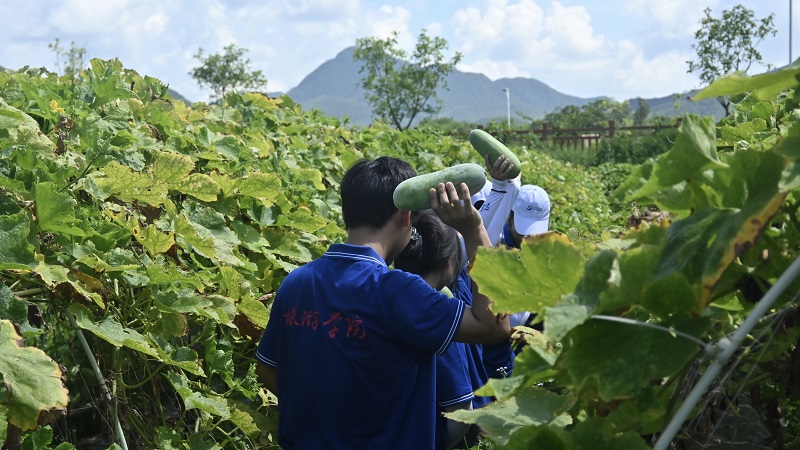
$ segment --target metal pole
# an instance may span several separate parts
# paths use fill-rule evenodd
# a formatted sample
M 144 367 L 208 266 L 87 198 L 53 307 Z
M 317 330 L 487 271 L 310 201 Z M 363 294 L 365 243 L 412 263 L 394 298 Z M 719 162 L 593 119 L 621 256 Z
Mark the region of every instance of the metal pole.
M 507 127 L 510 128 L 510 90 L 507 86 L 502 90 L 506 93 L 507 107 Z
M 775 301 L 800 273 L 800 258 L 799 256 L 781 276 L 756 305 L 745 320 L 729 338 L 722 338 L 712 347 L 706 351 L 714 354 L 714 360 L 688 395 L 679 409 L 659 437 L 653 448 L 657 450 L 666 450 L 686 419 L 691 415 L 695 407 L 724 366 L 746 337 L 757 324 L 761 317 L 769 311 Z

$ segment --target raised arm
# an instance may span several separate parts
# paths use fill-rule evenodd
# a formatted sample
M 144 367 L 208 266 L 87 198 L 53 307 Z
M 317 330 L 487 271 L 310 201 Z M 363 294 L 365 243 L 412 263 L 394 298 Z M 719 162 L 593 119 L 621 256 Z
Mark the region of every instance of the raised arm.
M 491 245 L 496 246 L 500 241 L 504 227 L 520 188 L 514 181 L 507 179 L 513 165 L 501 155 L 493 164 L 489 163 L 488 154 L 485 158 L 486 167 L 491 177 L 491 188 L 479 210 L 480 215 L 491 241 Z
M 471 260 L 474 256 L 479 246 L 491 247 L 491 241 L 487 233 L 480 215 L 471 203 L 469 189 L 465 183 L 460 183 L 460 194 L 454 185 L 448 182 L 447 184 L 439 183 L 437 189 L 430 189 L 431 208 L 444 223 L 458 231 L 464 238 L 467 254 Z
M 462 182 L 460 196 L 451 182 L 444 185 L 440 183 L 437 189 L 431 189 L 430 196 L 432 208 L 444 223 L 454 228 L 464 236 L 467 252 L 470 257 L 474 256 L 479 246 L 491 247 L 491 242 L 479 214 L 471 204 L 468 187 Z M 490 344 L 501 342 L 509 339 L 511 332 L 508 314 L 494 314 L 489 310 L 489 306 L 492 302 L 489 298 L 479 292 L 477 284 L 473 281 L 473 302 L 471 307 L 467 306 L 455 337 L 456 341 L 467 343 Z

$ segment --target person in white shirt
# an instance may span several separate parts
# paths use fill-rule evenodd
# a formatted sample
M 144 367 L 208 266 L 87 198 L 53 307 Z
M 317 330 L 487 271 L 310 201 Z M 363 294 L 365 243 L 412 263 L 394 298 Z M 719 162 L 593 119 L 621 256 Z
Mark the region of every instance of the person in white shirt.
M 549 227 L 550 205 L 549 194 L 539 186 L 527 184 L 520 185 L 521 173 L 514 179 L 507 178 L 513 167 L 502 155 L 492 164 L 486 156 L 485 162 L 491 178 L 480 192 L 471 197 L 473 204 L 480 213 L 491 242 L 494 248 L 501 244 L 508 247 L 519 248 L 524 237 L 548 232 Z M 483 359 L 486 370 L 490 377 L 499 378 L 510 376 L 513 369 L 514 350 L 509 342 L 483 346 Z M 535 316 L 527 311 L 510 315 L 511 326 L 530 325 Z

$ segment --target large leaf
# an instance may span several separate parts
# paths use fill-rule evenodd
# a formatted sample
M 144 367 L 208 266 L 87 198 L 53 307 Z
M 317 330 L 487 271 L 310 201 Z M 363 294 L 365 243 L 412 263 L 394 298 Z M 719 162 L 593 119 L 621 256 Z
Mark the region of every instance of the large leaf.
M 655 272 L 654 277 L 665 277 L 677 271 L 682 273 L 698 291 L 701 306 L 706 306 L 711 298 L 711 293 L 726 268 L 745 251 L 753 246 L 782 204 L 787 193 L 778 187 L 787 161 L 776 153 L 740 150 L 729 159 L 732 175 L 715 186 L 725 208 L 699 210 L 689 217 L 675 222 L 669 229 L 665 247 Z
M 103 298 L 98 292 L 103 286 L 97 279 L 77 270 L 54 264 L 47 264 L 40 261 L 38 266 L 34 270 L 49 287 L 57 289 L 63 285 L 67 286 L 82 297 L 91 300 L 103 309 L 105 305 Z
M 11 215 L 0 215 L 0 269 L 26 270 L 36 266 L 36 262 L 34 256 L 34 247 L 28 241 L 31 223 L 28 214 L 24 212 Z
M 607 402 L 614 400 L 634 397 L 653 387 L 652 382 L 671 376 L 681 369 L 686 362 L 697 355 L 699 350 L 697 342 L 660 330 L 642 326 L 627 325 L 595 319 L 588 321 L 572 330 L 566 339 L 557 367 L 564 371 L 576 393 L 583 398 L 598 398 Z M 682 321 L 675 328 L 696 333 L 703 330 L 706 322 L 702 320 Z
M 24 347 L 22 338 L 16 331 L 13 324 L 7 320 L 0 320 L 0 374 L 9 394 L 7 414 L 8 423 L 24 430 L 31 430 L 37 427 L 40 423 L 49 421 L 65 411 L 69 400 L 67 390 L 62 381 L 62 373 L 58 364 L 38 348 Z
M 559 301 L 563 295 L 573 291 L 580 277 L 584 259 L 578 248 L 573 245 L 565 235 L 552 232 L 525 239 L 521 246 L 521 250 L 509 250 L 505 248 L 480 248 L 470 274 L 479 286 L 481 291 L 494 301 L 497 309 L 515 312 L 526 311 L 538 313 Z
M 720 161 L 716 149 L 716 136 L 713 118 L 693 115 L 687 115 L 682 122 L 676 141 L 672 149 L 658 158 L 652 170 L 645 185 L 635 192 L 627 196 L 628 201 L 651 197 L 662 190 L 691 178 L 708 169 L 722 169 L 728 166 Z
M 754 92 L 760 99 L 771 99 L 786 90 L 797 86 L 800 73 L 800 61 L 796 61 L 789 65 L 778 70 L 752 76 L 748 76 L 745 72 L 738 72 L 727 75 L 715 80 L 707 87 L 703 89 L 693 96 L 692 100 L 698 101 L 703 99 L 717 97 L 725 97 L 750 92 Z
M 42 183 L 36 185 L 35 192 L 36 208 L 39 227 L 44 231 L 54 232 L 77 236 L 84 236 L 88 233 L 80 226 L 81 221 L 75 214 L 76 202 L 72 196 L 56 189 L 55 185 L 51 183 Z
M 201 392 L 192 389 L 190 381 L 182 374 L 170 372 L 164 375 L 182 399 L 187 410 L 194 409 L 219 417 L 226 419 L 231 418 L 231 412 L 225 399 L 219 396 L 211 396 L 205 395 Z
M 569 395 L 559 395 L 542 388 L 534 387 L 527 387 L 512 397 L 494 402 L 482 408 L 473 410 L 461 410 L 445 414 L 448 418 L 467 423 L 475 423 L 494 441 L 504 445 L 513 433 L 523 427 L 550 424 L 558 426 L 565 426 L 571 423 L 571 417 L 565 413 L 574 405 L 574 398 Z

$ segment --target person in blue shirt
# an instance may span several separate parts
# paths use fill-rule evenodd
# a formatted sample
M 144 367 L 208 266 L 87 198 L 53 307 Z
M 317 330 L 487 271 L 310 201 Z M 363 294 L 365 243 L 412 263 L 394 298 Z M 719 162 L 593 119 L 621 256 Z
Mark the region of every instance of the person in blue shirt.
M 490 300 L 474 288 L 472 308 L 435 290 L 418 275 L 388 268 L 411 238 L 411 212 L 398 210 L 391 199 L 396 185 L 416 174 L 409 164 L 391 157 L 357 161 L 344 175 L 340 188 L 343 218 L 348 235 L 345 243 L 332 245 L 322 257 L 292 271 L 281 284 L 271 308 L 269 320 L 256 352 L 258 378 L 278 399 L 278 443 L 284 449 L 361 449 L 394 448 L 434 449 L 435 441 L 435 355 L 443 354 L 452 342 L 489 343 L 507 340 L 511 332 L 507 315 L 490 312 Z M 432 208 L 442 220 L 462 234 L 468 249 L 489 241 L 479 215 L 469 201 L 469 188 L 448 183 L 430 191 Z
M 410 242 L 393 263 L 395 268 L 419 275 L 435 289 L 449 288 L 454 297 L 468 305 L 472 304 L 471 282 L 466 268 L 472 255 L 468 255 L 464 242 L 454 229 L 446 225 L 429 209 L 412 214 L 412 224 L 414 228 Z M 437 416 L 436 423 L 437 449 L 448 450 L 464 440 L 471 425 L 447 419 L 441 413 L 483 406 L 489 401 L 484 397 L 477 397 L 472 393 L 487 383 L 488 377 L 483 367 L 480 344 L 466 344 L 455 342 L 445 352 L 436 358 L 436 394 Z

